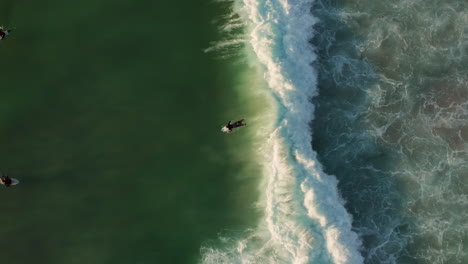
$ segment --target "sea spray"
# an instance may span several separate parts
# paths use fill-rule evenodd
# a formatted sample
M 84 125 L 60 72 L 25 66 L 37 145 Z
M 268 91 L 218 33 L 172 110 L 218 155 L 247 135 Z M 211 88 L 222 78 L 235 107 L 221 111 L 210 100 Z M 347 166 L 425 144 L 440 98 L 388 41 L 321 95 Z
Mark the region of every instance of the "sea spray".
M 361 263 L 363 259 L 359 253 L 360 242 L 356 234 L 351 231 L 351 218 L 344 208 L 344 202 L 340 197 L 337 190 L 337 182 L 334 177 L 323 173 L 310 144 L 312 140 L 309 123 L 313 118 L 313 107 L 309 100 L 316 95 L 316 72 L 311 65 L 316 58 L 309 41 L 313 36 L 313 25 L 318 22 L 311 14 L 312 1 L 279 1 L 246 0 L 236 3 L 235 10 L 240 16 L 246 29 L 246 50 L 253 50 L 253 64 L 258 64 L 274 100 L 272 109 L 277 115 L 273 117 L 274 126 L 263 131 L 263 141 L 257 153 L 262 160 L 264 183 L 262 187 L 262 200 L 258 203 L 264 210 L 264 217 L 257 228 L 244 237 L 235 239 L 225 238 L 220 239 L 223 244 L 217 248 L 209 247 L 202 247 L 203 263 Z M 227 46 L 223 42 L 218 47 L 222 49 Z M 214 44 L 208 51 L 218 49 Z M 237 18 L 233 23 L 239 24 Z

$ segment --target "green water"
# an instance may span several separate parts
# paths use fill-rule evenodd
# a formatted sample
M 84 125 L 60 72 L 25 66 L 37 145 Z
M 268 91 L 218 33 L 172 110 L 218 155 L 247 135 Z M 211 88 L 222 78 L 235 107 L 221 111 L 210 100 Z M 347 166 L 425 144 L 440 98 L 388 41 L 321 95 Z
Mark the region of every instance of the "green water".
M 0 95 L 0 169 L 21 181 L 19 186 L 0 190 L 0 217 L 4 226 L 0 230 L 0 248 L 2 263 L 16 264 L 23 263 L 196 263 L 201 245 L 207 241 L 216 240 L 220 231 L 242 229 L 253 224 L 257 213 L 254 208 L 258 169 L 248 161 L 255 148 L 248 133 L 236 133 L 228 136 L 219 132 L 220 126 L 228 119 L 253 115 L 255 110 L 243 106 L 244 100 L 233 87 L 240 86 L 236 78 L 245 70 L 243 65 L 214 59 L 215 55 L 202 52 L 218 35 L 211 21 L 225 10 L 209 1 L 128 1 L 92 0 L 75 1 L 52 0 L 48 1 L 1 1 L 0 6 L 0 24 L 15 27 L 13 36 L 0 43 L 0 72 L 2 80 Z M 232 155 L 238 148 L 244 155 Z M 239 178 L 239 170 L 245 175 Z

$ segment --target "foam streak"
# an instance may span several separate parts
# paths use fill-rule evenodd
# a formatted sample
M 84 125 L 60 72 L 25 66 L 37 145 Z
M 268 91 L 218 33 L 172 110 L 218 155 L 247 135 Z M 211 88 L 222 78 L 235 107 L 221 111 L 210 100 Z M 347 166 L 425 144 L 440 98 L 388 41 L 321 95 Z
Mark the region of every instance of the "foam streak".
M 235 261 L 218 251 L 218 258 L 209 259 L 205 253 L 205 262 L 215 259 L 224 263 L 293 263 L 297 264 L 316 263 L 355 264 L 364 262 L 358 251 L 361 244 L 356 234 L 351 231 L 351 217 L 344 208 L 344 202 L 340 197 L 337 190 L 337 181 L 334 176 L 326 175 L 322 170 L 311 147 L 312 138 L 309 123 L 313 118 L 313 106 L 310 102 L 310 98 L 317 95 L 316 72 L 311 65 L 317 58 L 309 42 L 313 35 L 313 25 L 318 22 L 311 14 L 312 0 L 243 0 L 238 11 L 247 28 L 247 43 L 253 50 L 255 55 L 253 59 L 261 64 L 268 87 L 275 100 L 274 107 L 278 111 L 274 128 L 264 136 L 269 139 L 264 143 L 262 150 L 264 162 L 266 183 L 264 197 L 265 217 L 255 236 L 264 242 L 256 243 L 242 243 L 235 254 Z M 258 254 L 270 254 L 263 257 Z
M 265 69 L 265 77 L 280 107 L 278 127 L 271 136 L 269 145 L 273 148 L 270 168 L 267 174 L 270 178 L 267 193 L 267 221 L 273 237 L 291 254 L 294 263 L 305 263 L 330 259 L 332 263 L 362 263 L 363 259 L 358 252 L 360 244 L 356 234 L 351 231 L 351 218 L 344 208 L 343 203 L 338 194 L 336 178 L 323 173 L 310 144 L 312 139 L 308 124 L 313 118 L 312 106 L 308 100 L 317 94 L 316 73 L 311 65 L 316 58 L 315 54 L 309 43 L 313 33 L 313 26 L 317 21 L 310 13 L 312 1 L 290 1 L 284 0 L 276 1 L 244 0 L 246 14 L 251 26 L 250 42 L 257 57 Z M 276 198 L 285 196 L 285 193 L 291 193 L 296 200 L 302 201 L 302 207 L 292 201 L 286 206 Z

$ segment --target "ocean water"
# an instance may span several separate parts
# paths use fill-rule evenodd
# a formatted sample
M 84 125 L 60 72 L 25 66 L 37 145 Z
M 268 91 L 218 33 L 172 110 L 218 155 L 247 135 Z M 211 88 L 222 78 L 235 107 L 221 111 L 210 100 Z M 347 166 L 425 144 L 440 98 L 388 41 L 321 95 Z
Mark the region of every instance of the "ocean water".
M 2 191 L 0 247 L 4 263 L 237 263 L 335 263 L 468 263 L 466 246 L 468 225 L 467 148 L 468 133 L 467 108 L 467 3 L 462 1 L 423 1 L 234 0 L 169 2 L 139 1 L 50 1 L 46 3 L 30 1 L 3 1 L 0 7 L 1 23 L 15 28 L 15 34 L 0 44 L 2 86 L 0 97 L 0 169 L 21 180 L 21 185 Z M 248 125 L 230 136 L 218 132 L 223 122 L 246 117 Z
M 0 231 L 1 262 L 13 264 L 36 263 L 197 263 L 202 242 L 217 238 L 219 233 L 228 230 L 242 230 L 254 225 L 258 210 L 255 205 L 257 199 L 258 168 L 252 161 L 253 143 L 249 134 L 256 129 L 255 113 L 242 105 L 256 97 L 243 98 L 235 90 L 242 86 L 244 67 L 203 52 L 219 35 L 213 21 L 224 9 L 208 1 L 187 1 L 182 8 L 179 2 L 129 1 L 44 1 L 0 1 L 0 24 L 13 27 L 13 35 L 0 43 L 0 74 L 2 78 L 0 93 L 0 171 L 20 180 L 20 186 L 0 189 L 2 227 Z M 247 117 L 248 128 L 228 136 L 218 131 L 228 120 Z M 257 100 L 256 112 L 260 112 L 262 100 Z
M 389 1 L 377 4 L 369 1 L 349 1 L 343 4 L 324 1 L 319 4 L 318 10 L 319 18 L 323 21 L 314 40 L 321 58 L 318 64 L 322 95 L 314 100 L 317 110 L 313 125 L 315 134 L 314 146 L 328 172 L 337 175 L 348 210 L 354 217 L 354 229 L 362 238 L 364 249 L 362 253 L 367 263 L 466 263 L 468 259 L 466 252 L 467 227 L 467 168 L 465 162 L 467 155 L 467 91 L 467 23 L 466 1 Z
M 317 94 L 317 72 L 313 65 L 317 58 L 313 47 L 309 42 L 315 33 L 313 27 L 318 21 L 311 13 L 313 1 L 247 1 L 232 2 L 234 14 L 230 15 L 222 28 L 231 28 L 237 25 L 245 27 L 244 31 L 228 34 L 226 42 L 214 43 L 210 51 L 218 51 L 224 55 L 227 46 L 231 45 L 234 53 L 239 43 L 246 43 L 245 55 L 250 67 L 260 72 L 266 84 L 255 89 L 268 90 L 271 115 L 263 117 L 272 123 L 258 132 L 260 141 L 257 154 L 262 159 L 263 179 L 260 185 L 261 198 L 257 204 L 264 210 L 258 226 L 244 233 L 220 238 L 221 246 L 206 246 L 202 248 L 202 263 L 360 263 L 363 259 L 359 252 L 360 242 L 356 233 L 352 231 L 352 220 L 344 206 L 344 202 L 338 192 L 336 179 L 324 173 L 311 146 L 312 135 L 309 124 L 313 116 L 313 106 L 309 100 Z
M 219 239 L 219 244 L 202 247 L 202 263 L 464 263 L 468 262 L 467 249 L 467 145 L 468 135 L 467 106 L 468 84 L 466 75 L 468 67 L 467 50 L 468 15 L 466 2 L 460 1 L 312 1 L 290 1 L 244 0 L 231 2 L 232 11 L 222 29 L 242 27 L 243 31 L 228 34 L 209 50 L 225 55 L 234 52 L 243 53 L 250 67 L 258 69 L 266 83 L 266 89 L 271 97 L 269 106 L 274 115 L 268 116 L 272 125 L 261 131 L 261 142 L 256 154 L 264 161 L 258 206 L 263 212 L 258 224 L 251 229 Z

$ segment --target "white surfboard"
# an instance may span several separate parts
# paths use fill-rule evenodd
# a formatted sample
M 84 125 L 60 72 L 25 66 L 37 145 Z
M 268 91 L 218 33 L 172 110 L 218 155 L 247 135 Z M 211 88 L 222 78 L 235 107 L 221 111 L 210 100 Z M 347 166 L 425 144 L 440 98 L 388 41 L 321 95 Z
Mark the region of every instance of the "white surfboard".
M 16 185 L 19 184 L 20 181 L 17 179 L 11 178 L 12 182 L 10 186 Z M 3 181 L 0 181 L 0 184 L 4 185 Z

